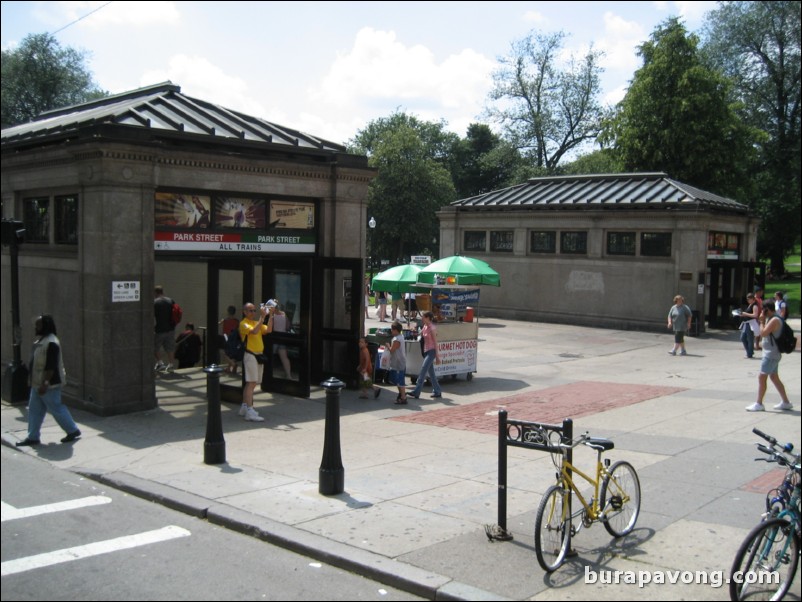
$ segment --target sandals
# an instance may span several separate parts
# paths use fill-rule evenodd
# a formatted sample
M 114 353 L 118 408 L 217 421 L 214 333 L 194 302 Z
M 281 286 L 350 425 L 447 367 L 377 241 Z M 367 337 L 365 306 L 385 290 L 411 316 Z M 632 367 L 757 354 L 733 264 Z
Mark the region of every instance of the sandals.
M 397 405 L 407 405 L 407 397 L 405 396 L 404 398 L 400 398 L 400 397 L 394 402 L 396 406 Z

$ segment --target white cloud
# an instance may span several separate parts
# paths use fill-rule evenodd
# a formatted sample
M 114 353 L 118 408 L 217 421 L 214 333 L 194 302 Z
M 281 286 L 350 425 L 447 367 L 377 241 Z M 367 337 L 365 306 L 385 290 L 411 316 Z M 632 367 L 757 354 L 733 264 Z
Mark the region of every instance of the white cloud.
M 523 21 L 530 23 L 534 23 L 538 25 L 543 25 L 548 23 L 548 19 L 541 13 L 537 11 L 530 10 L 525 13 L 523 17 Z
M 602 64 L 605 69 L 627 73 L 631 73 L 640 66 L 641 62 L 636 53 L 636 47 L 643 43 L 648 38 L 648 34 L 640 23 L 626 20 L 622 17 L 611 12 L 606 12 L 603 17 L 604 25 L 604 35 L 598 42 L 599 49 L 604 51 L 605 55 Z
M 653 3 L 659 10 L 680 16 L 685 24 L 691 29 L 695 29 L 702 21 L 706 12 L 716 9 L 717 2 L 713 1 L 675 1 L 671 2 L 665 1 L 657 1 Z
M 392 100 L 397 106 L 406 105 L 409 111 L 425 119 L 444 119 L 453 127 L 465 128 L 469 122 L 452 125 L 450 119 L 451 114 L 474 115 L 479 113 L 491 84 L 490 75 L 496 65 L 494 61 L 470 49 L 464 49 L 440 62 L 428 48 L 422 45 L 406 46 L 397 39 L 395 32 L 363 28 L 357 34 L 352 48 L 346 53 L 338 55 L 320 84 L 309 92 L 313 100 L 328 107 L 328 113 L 343 115 L 365 114 L 372 107 Z
M 254 116 L 270 120 L 263 105 L 252 97 L 249 86 L 243 79 L 229 75 L 225 70 L 202 57 L 179 54 L 170 58 L 166 69 L 146 71 L 140 78 L 140 86 L 152 85 L 168 80 L 180 86 L 182 93 Z

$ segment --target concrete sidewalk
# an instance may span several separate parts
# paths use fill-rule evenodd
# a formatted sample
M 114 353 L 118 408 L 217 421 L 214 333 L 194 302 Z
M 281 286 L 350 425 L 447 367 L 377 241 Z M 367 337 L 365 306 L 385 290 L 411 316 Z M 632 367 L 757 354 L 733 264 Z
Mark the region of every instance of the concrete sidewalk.
M 394 406 L 395 390 L 388 387 L 378 400 L 359 400 L 355 391 L 341 392 L 341 435 L 346 493 L 326 498 L 317 492 L 324 437 L 325 393 L 317 388 L 309 400 L 259 393 L 255 406 L 266 419 L 264 423 L 244 422 L 233 405 L 222 404 L 227 463 L 213 467 L 203 463 L 206 422 L 205 375 L 197 368 L 162 377 L 157 384 L 159 408 L 148 412 L 104 418 L 74 411 L 84 437 L 73 444 L 57 443 L 63 435 L 49 416 L 42 432 L 43 445 L 24 451 L 58 466 L 262 538 L 431 599 L 667 599 L 728 600 L 728 586 L 696 583 L 669 585 L 605 584 L 614 571 L 663 571 L 667 582 L 673 571 L 711 571 L 710 581 L 727 576 L 734 555 L 746 533 L 759 520 L 768 483 L 781 476 L 765 476 L 777 466 L 755 461 L 753 427 L 800 446 L 800 352 L 783 356 L 779 371 L 795 408 L 792 412 L 771 411 L 779 396 L 770 384 L 764 413 L 748 413 L 743 409 L 755 399 L 760 361 L 744 359 L 737 331 L 713 331 L 687 341 L 688 357 L 669 356 L 672 335 L 481 319 L 477 374 L 472 379 L 445 380 L 442 399 L 430 399 L 430 388 L 406 406 Z M 572 541 L 577 554 L 549 576 L 536 563 L 533 538 L 534 515 L 542 494 L 554 481 L 554 467 L 548 454 L 509 447 L 507 528 L 515 538 L 509 542 L 488 542 L 484 526 L 498 523 L 497 487 L 498 471 L 497 407 L 506 406 L 510 419 L 544 422 L 573 418 L 575 432 L 614 439 L 616 447 L 607 457 L 628 460 L 638 470 L 642 489 L 641 515 L 632 535 L 614 541 L 600 524 L 580 531 Z M 25 407 L 2 405 L 2 443 L 12 446 L 26 435 Z M 592 469 L 592 457 L 581 446 L 574 457 L 580 468 Z M 799 575 L 792 589 L 798 599 Z M 588 570 L 597 582 L 585 583 Z M 789 323 L 799 332 L 799 319 Z

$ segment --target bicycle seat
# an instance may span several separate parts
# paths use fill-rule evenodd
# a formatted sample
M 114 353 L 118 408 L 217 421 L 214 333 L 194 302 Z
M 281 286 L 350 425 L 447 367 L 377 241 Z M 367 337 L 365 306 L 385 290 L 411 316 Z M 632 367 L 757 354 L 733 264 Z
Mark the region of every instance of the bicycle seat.
M 614 443 L 612 440 L 599 438 L 592 438 L 592 437 L 583 442 L 584 444 L 594 449 L 600 450 L 607 451 L 614 449 Z

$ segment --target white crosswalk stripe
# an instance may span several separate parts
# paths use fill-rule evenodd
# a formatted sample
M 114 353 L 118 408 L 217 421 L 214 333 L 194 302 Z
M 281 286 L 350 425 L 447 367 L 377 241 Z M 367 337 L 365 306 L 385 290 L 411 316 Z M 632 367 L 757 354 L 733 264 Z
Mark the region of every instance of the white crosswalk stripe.
M 87 497 L 68 501 L 25 508 L 17 508 L 2 501 L 0 508 L 0 522 L 27 518 L 39 515 L 70 510 L 86 507 L 111 503 L 112 499 L 105 496 L 91 496 Z
M 146 545 L 166 541 L 191 535 L 190 531 L 183 528 L 171 525 L 164 528 L 133 535 L 83 545 L 8 561 L 2 562 L 2 577 L 48 566 Z

